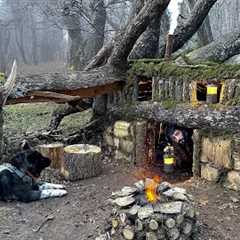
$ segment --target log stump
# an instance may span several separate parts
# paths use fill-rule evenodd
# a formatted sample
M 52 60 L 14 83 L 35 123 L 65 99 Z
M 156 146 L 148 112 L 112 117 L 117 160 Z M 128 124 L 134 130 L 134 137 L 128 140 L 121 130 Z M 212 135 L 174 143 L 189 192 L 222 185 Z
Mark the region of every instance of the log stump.
M 101 154 L 101 150 L 98 146 L 85 144 L 78 144 L 76 145 L 71 145 L 64 148 L 64 162 L 63 166 L 61 170 L 61 173 L 67 181 L 68 180 L 73 181 L 94 177 L 100 174 L 102 169 Z
M 40 151 L 42 155 L 51 159 L 51 167 L 55 169 L 61 169 L 63 164 L 64 150 L 64 145 L 61 143 L 51 143 L 53 144 L 48 144 L 40 145 L 38 146 L 38 150 Z

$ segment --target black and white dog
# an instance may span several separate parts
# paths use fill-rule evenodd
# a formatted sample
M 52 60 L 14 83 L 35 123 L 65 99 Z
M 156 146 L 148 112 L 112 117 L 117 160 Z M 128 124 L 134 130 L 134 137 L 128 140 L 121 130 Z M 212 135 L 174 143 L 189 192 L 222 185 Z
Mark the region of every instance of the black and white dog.
M 26 202 L 29 202 L 47 198 L 57 197 L 61 197 L 67 194 L 67 192 L 62 185 L 57 184 L 45 183 L 41 183 L 37 181 L 43 169 L 44 169 L 50 165 L 50 159 L 45 157 L 40 153 L 29 146 L 28 142 L 24 142 L 22 146 L 22 151 L 12 158 L 10 162 L 0 165 L 0 200 L 9 201 L 14 200 Z

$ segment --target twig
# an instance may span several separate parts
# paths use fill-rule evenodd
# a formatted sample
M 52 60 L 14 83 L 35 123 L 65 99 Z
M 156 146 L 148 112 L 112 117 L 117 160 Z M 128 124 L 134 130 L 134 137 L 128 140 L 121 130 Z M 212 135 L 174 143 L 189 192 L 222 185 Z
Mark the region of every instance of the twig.
M 54 220 L 55 216 L 54 218 L 54 215 L 48 215 L 42 222 L 38 227 L 34 228 L 33 227 L 33 232 L 39 232 L 44 225 L 49 221 Z

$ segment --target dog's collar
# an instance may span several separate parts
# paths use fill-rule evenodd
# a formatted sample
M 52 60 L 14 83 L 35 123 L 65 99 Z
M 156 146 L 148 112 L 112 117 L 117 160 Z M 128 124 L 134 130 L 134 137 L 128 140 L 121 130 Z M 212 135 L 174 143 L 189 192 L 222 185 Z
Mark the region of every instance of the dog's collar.
M 35 178 L 30 172 L 29 174 L 29 171 L 20 170 L 11 164 L 9 163 L 5 163 L 1 165 L 0 166 L 0 172 L 4 170 L 7 170 L 11 172 L 12 173 L 14 173 L 25 182 L 30 182 L 28 181 L 36 180 L 36 176 Z

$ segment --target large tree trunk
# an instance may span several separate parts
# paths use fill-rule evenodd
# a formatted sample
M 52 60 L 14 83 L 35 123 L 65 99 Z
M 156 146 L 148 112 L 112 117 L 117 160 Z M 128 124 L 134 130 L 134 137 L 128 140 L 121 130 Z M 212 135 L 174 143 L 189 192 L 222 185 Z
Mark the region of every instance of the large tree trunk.
M 162 14 L 158 9 L 155 9 L 153 17 L 148 27 L 138 40 L 133 49 L 129 57 L 129 58 L 133 59 L 148 58 L 153 58 L 157 56 L 158 54 L 159 44 L 160 30 L 160 26 Z M 140 4 L 137 8 L 137 9 L 141 9 L 141 8 Z
M 235 29 L 237 30 L 234 32 L 229 33 L 225 35 L 220 39 L 213 42 L 201 48 L 195 50 L 187 55 L 190 60 L 194 62 L 198 62 L 210 60 L 219 62 L 219 61 L 223 62 L 231 57 L 235 55 L 240 54 L 240 33 L 239 29 Z
M 192 13 L 186 21 L 179 24 L 178 25 L 174 32 L 173 51 L 174 52 L 182 48 L 185 43 L 194 35 L 202 24 L 209 12 L 213 6 L 217 1 L 218 0 L 198 0 L 198 1 L 195 5 L 192 11 Z M 164 45 L 160 47 L 160 56 L 163 57 L 165 52 L 166 45 L 164 43 Z
M 198 30 L 197 34 L 199 39 L 200 46 L 204 46 L 210 43 L 214 40 L 211 28 L 209 16 L 206 16 L 206 17 L 202 25 Z M 190 11 L 192 12 L 197 1 L 198 0 L 187 0 Z
M 215 130 L 229 132 L 240 132 L 240 107 L 232 107 L 228 109 L 220 110 L 214 110 L 210 108 L 195 108 L 180 106 L 175 107 L 171 109 L 167 109 L 163 107 L 160 103 L 138 103 L 138 104 L 127 107 L 114 114 L 119 115 L 125 114 L 123 115 L 130 118 L 134 117 L 149 119 L 153 119 L 160 122 L 164 122 L 173 123 L 184 127 L 196 129 L 205 129 L 211 131 Z
M 113 66 L 118 68 L 125 67 L 127 63 L 127 59 L 132 49 L 140 35 L 144 32 L 155 15 L 155 13 L 159 11 L 160 12 L 159 17 L 161 17 L 164 12 L 169 4 L 170 0 L 149 0 L 142 9 L 139 13 L 127 27 L 124 34 L 121 39 L 117 42 L 113 50 L 113 52 L 108 62 Z

